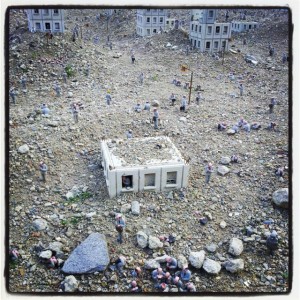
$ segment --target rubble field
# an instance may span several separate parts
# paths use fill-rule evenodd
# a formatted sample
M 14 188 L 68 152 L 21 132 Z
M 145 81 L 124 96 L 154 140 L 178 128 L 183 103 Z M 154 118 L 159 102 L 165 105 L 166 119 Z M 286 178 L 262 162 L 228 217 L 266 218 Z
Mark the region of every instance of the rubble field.
M 189 265 L 197 292 L 202 293 L 226 292 L 285 293 L 289 290 L 290 269 L 289 210 L 273 204 L 274 191 L 289 187 L 289 63 L 282 63 L 282 53 L 288 53 L 289 24 L 287 11 L 247 9 L 247 20 L 259 21 L 260 28 L 244 33 L 232 34 L 230 48 L 235 50 L 218 59 L 212 55 L 192 50 L 186 55 L 189 12 L 183 9 L 170 10 L 171 15 L 186 20 L 183 30 L 172 30 L 146 38 L 135 36 L 135 9 L 124 9 L 112 16 L 108 23 L 101 9 L 79 9 L 65 10 L 65 34 L 57 34 L 48 41 L 43 33 L 30 33 L 27 29 L 27 19 L 23 10 L 11 9 L 9 17 L 10 34 L 21 38 L 9 42 L 9 86 L 17 89 L 16 104 L 6 101 L 9 108 L 9 179 L 8 215 L 9 219 L 9 247 L 17 247 L 22 257 L 16 262 L 10 262 L 8 271 L 9 291 L 13 293 L 33 292 L 38 293 L 63 291 L 61 285 L 67 275 L 58 268 L 50 269 L 40 261 L 39 251 L 49 249 L 51 243 L 58 241 L 62 259 L 66 260 L 75 248 L 93 232 L 105 234 L 111 263 L 121 254 L 127 256 L 127 264 L 122 278 L 111 268 L 89 274 L 75 275 L 79 292 L 127 292 L 132 278 L 129 271 L 139 264 L 142 268 L 147 260 L 165 255 L 189 258 L 191 252 L 205 251 L 207 257 L 221 264 L 223 268 L 214 276 L 203 269 Z M 116 198 L 109 199 L 101 162 L 100 141 L 107 139 L 125 139 L 127 130 L 131 130 L 134 138 L 168 136 L 190 166 L 188 188 L 165 193 L 148 192 L 123 194 Z M 140 231 L 155 237 L 171 234 L 177 237 L 175 243 L 154 249 L 139 247 L 136 234 Z M 224 121 L 231 127 L 242 117 L 250 123 L 259 122 L 263 128 L 248 133 L 243 130 L 233 135 L 218 131 L 217 124 Z M 134 112 L 134 106 L 139 103 L 143 104 L 147 101 L 158 104 L 160 118 L 159 129 L 155 130 L 152 121 L 153 112 Z M 181 98 L 189 95 L 188 90 L 171 84 L 175 76 L 184 83 L 189 81 L 193 70 L 193 87 L 186 113 L 179 110 Z M 125 215 L 126 223 L 124 243 L 118 245 L 114 216 L 119 212 Z M 264 243 L 272 228 L 278 232 L 279 248 L 272 257 Z M 140 284 L 144 293 L 155 292 L 150 270 L 143 270 L 144 276 Z M 228 252 L 231 238 L 239 238 L 243 243 L 243 252 L 236 258 Z M 233 258 L 243 259 L 244 267 L 236 273 L 228 272 L 223 264 Z M 226 176 L 219 175 L 218 169 L 233 153 L 239 156 L 240 162 L 236 164 L 228 163 Z M 71 104 L 78 101 L 83 104 L 77 124 L 73 120 Z M 211 161 L 215 169 L 209 184 L 205 183 L 204 166 Z M 43 160 L 48 166 L 47 180 L 44 184 L 40 179 L 39 164 Z M 281 166 L 286 168 L 282 181 L 275 176 L 274 171 Z M 72 31 L 76 23 L 80 26 L 79 38 L 72 42 Z M 139 201 L 140 214 L 132 214 L 131 207 L 132 201 Z M 51 110 L 48 117 L 41 115 L 40 108 L 45 102 Z M 229 22 L 239 18 L 239 11 L 230 9 Z M 198 106 L 195 101 L 197 84 L 201 86 L 201 100 Z M 278 99 L 272 114 L 268 111 L 271 97 Z M 144 153 L 143 160 L 151 160 L 158 149 Z M 257 58 L 257 65 L 245 61 L 244 57 L 249 54 Z M 270 131 L 266 129 L 270 122 L 277 122 L 278 131 Z M 175 106 L 171 106 L 169 98 L 172 92 L 178 97 Z M 111 106 L 106 104 L 105 96 L 108 90 L 112 96 Z M 275 56 L 269 57 L 269 42 L 275 47 Z M 27 77 L 26 89 L 22 88 L 20 81 L 23 76 Z M 61 88 L 61 95 L 57 97 L 54 87 L 57 83 Z M 179 67 L 184 63 L 191 70 L 183 73 Z M 131 64 L 130 51 L 135 51 L 136 62 Z M 242 82 L 244 86 L 244 94 L 241 98 L 238 86 Z M 205 216 L 208 221 L 205 225 L 199 224 L 199 218 Z M 65 84 L 62 74 L 67 67 L 68 77 Z M 142 85 L 138 78 L 142 71 L 145 77 Z M 107 34 L 112 44 L 112 51 L 107 44 Z M 224 10 L 220 10 L 220 22 L 224 19 Z M 249 225 L 252 229 L 251 235 L 246 235 Z M 232 71 L 235 75 L 234 80 L 228 76 Z M 269 228 L 263 223 L 271 219 Z

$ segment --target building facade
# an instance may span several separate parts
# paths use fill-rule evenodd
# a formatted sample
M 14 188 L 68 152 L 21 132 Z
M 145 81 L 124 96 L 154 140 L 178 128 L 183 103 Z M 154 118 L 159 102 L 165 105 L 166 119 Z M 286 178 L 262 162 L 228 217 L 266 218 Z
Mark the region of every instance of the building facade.
M 162 30 L 166 29 L 167 9 L 137 9 L 137 18 L 136 33 L 140 36 L 150 36 L 158 33 Z
M 41 32 L 50 32 L 54 33 L 59 32 L 64 32 L 64 13 L 63 9 L 27 9 L 28 25 L 29 30 L 32 32 L 38 31 Z
M 258 22 L 254 22 L 238 21 L 232 21 L 231 26 L 232 33 L 233 32 L 240 32 L 247 31 L 253 29 L 255 29 L 259 27 L 259 23 Z
M 151 137 L 147 138 L 139 138 L 113 141 L 109 140 L 101 142 L 102 162 L 103 169 L 110 199 L 122 193 L 138 192 L 143 191 L 168 191 L 181 188 L 187 186 L 188 180 L 189 165 L 185 161 L 176 147 L 168 137 Z
M 202 10 L 191 10 L 191 18 L 189 36 L 190 41 L 193 47 L 197 48 L 202 52 L 213 52 L 228 51 L 229 46 L 228 43 L 229 39 L 231 36 L 231 28 L 230 23 L 216 23 L 216 9 L 206 9 Z

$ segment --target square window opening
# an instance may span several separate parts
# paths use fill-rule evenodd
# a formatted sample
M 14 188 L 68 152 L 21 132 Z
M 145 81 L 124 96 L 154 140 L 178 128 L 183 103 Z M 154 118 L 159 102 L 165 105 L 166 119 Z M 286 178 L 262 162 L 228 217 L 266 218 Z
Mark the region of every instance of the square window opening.
M 54 15 L 58 15 L 59 14 L 59 10 L 58 9 L 54 9 L 53 11 Z
M 36 30 L 41 30 L 41 23 L 37 22 L 38 23 L 35 23 Z
M 126 176 L 122 176 L 122 189 L 132 189 L 133 187 L 133 177 L 132 175 L 128 175 Z
M 177 182 L 177 172 L 167 172 L 167 179 L 166 183 L 169 184 L 176 184 Z
M 50 23 L 46 22 L 48 23 L 45 23 L 45 26 L 46 30 L 51 30 L 51 28 Z
M 39 9 L 34 9 L 34 14 L 39 14 Z
M 150 173 L 152 174 L 145 174 L 145 181 L 144 186 L 147 187 L 155 187 L 155 173 Z
M 216 29 L 216 34 L 219 34 L 220 32 L 220 26 L 217 26 Z

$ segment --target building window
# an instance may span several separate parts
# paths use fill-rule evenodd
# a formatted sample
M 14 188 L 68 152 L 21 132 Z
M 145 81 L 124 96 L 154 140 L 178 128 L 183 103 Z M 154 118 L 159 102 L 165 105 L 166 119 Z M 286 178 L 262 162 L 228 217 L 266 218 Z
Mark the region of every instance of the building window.
M 167 185 L 170 184 L 176 184 L 177 182 L 177 172 L 167 172 L 167 182 L 166 180 Z
M 210 42 L 206 42 L 206 49 L 210 49 Z
M 207 34 L 211 34 L 212 32 L 212 26 L 208 26 L 208 29 Z
M 150 35 L 150 29 L 147 29 L 147 35 Z
M 39 9 L 34 9 L 34 14 L 39 14 Z
M 44 15 L 49 15 L 49 9 L 44 9 L 43 11 Z
M 251 29 L 251 27 L 253 26 L 249 25 L 249 29 Z
M 192 28 L 191 31 L 195 30 L 194 29 L 194 24 L 192 24 Z
M 228 26 L 224 26 L 223 30 L 223 34 L 227 34 L 228 32 Z
M 153 23 L 155 24 L 157 22 L 157 18 L 155 17 L 153 17 Z
M 214 49 L 217 49 L 218 47 L 218 41 L 215 41 L 214 44 Z
M 133 176 L 131 175 L 127 175 L 129 176 L 122 176 L 122 188 L 125 189 L 129 189 L 133 188 Z
M 174 21 L 171 21 L 171 26 L 175 25 L 174 24 Z
M 150 9 L 147 9 L 148 12 L 150 12 Z
M 226 46 L 226 41 L 222 41 L 222 50 L 225 50 Z
M 146 22 L 149 23 L 150 23 L 150 17 L 147 17 L 147 18 Z
M 40 22 L 36 22 L 35 25 L 36 30 L 41 30 L 41 23 Z
M 155 173 L 151 174 L 145 174 L 145 181 L 144 186 L 147 187 L 155 187 Z
M 51 26 L 50 23 L 46 22 L 45 25 L 45 29 L 47 30 L 51 30 Z
M 160 17 L 160 23 L 163 23 L 163 17 Z
M 199 25 L 199 33 L 201 33 L 201 28 L 203 27 Z
M 197 24 L 196 26 L 195 24 L 195 32 L 197 32 L 198 28 Z
M 54 9 L 53 12 L 54 15 L 58 15 L 59 14 L 59 10 L 58 9 Z
M 166 24 L 169 25 L 169 21 L 166 21 Z
M 153 29 L 153 33 L 157 33 L 157 29 Z
M 246 30 L 246 25 L 244 25 L 244 30 Z
M 208 17 L 211 18 L 213 18 L 214 13 L 212 9 L 211 11 L 210 9 Z
M 199 40 L 198 43 L 198 48 L 200 48 L 200 44 L 201 45 Z
M 159 9 L 161 13 L 162 11 L 163 13 L 164 9 Z
M 220 32 L 220 26 L 216 26 L 216 34 L 219 34 Z
M 60 30 L 60 23 L 56 23 L 54 24 L 55 26 L 55 30 Z

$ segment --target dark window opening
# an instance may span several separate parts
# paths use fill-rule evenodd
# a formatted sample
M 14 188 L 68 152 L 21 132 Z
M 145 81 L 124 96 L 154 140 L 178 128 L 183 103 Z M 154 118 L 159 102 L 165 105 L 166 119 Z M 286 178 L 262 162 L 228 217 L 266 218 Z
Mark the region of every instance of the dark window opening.
M 220 32 L 220 26 L 217 26 L 216 29 L 216 34 L 219 34 Z
M 129 189 L 133 188 L 133 177 L 132 175 L 128 175 L 126 176 L 122 176 L 122 188 Z
M 46 30 L 50 30 L 51 28 L 50 23 L 45 23 L 45 26 Z
M 210 42 L 206 42 L 206 49 L 210 49 Z
M 145 174 L 145 181 L 144 186 L 147 187 L 155 187 L 155 173 L 150 173 L 152 174 Z
M 167 182 L 165 183 L 170 184 L 176 184 L 177 182 L 177 172 L 167 172 Z

